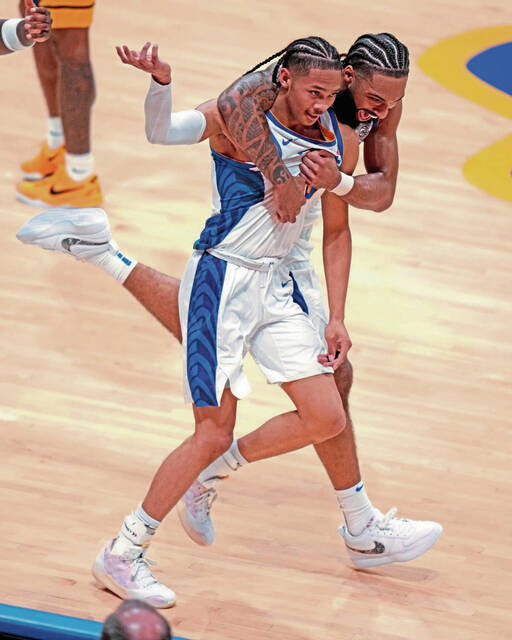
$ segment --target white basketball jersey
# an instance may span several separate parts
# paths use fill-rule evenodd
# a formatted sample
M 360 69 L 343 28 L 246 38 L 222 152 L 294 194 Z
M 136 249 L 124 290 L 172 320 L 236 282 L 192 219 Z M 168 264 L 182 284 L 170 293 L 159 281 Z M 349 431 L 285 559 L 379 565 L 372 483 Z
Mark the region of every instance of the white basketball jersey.
M 213 164 L 212 172 L 213 214 L 208 220 L 199 238 L 194 245 L 195 250 L 208 251 L 229 261 L 230 257 L 257 261 L 262 259 L 286 257 L 301 234 L 308 212 L 319 198 L 320 192 L 314 190 L 310 193 L 294 224 L 279 222 L 276 217 L 272 186 L 254 164 L 236 161 L 212 150 Z M 272 138 L 285 164 L 293 176 L 298 175 L 302 156 L 309 151 L 316 149 L 324 149 L 332 152 L 341 167 L 343 145 L 338 124 L 333 111 L 328 109 L 319 119 L 319 125 L 325 140 L 314 140 L 298 134 L 281 124 L 270 111 L 266 115 Z

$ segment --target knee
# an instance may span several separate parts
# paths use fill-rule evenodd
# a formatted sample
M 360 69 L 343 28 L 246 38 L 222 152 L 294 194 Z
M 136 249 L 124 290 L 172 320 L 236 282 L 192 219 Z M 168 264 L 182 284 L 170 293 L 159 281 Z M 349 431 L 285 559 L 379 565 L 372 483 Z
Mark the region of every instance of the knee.
M 310 423 L 313 425 L 312 434 L 312 443 L 317 444 L 333 438 L 341 433 L 345 429 L 346 423 L 346 415 L 341 400 L 339 396 L 334 395 L 331 399 L 326 401 L 319 406 L 311 417 Z
M 90 58 L 89 51 L 88 34 L 86 29 L 56 29 L 54 32 L 55 45 L 57 57 L 62 64 L 69 64 L 79 66 L 86 68 L 90 68 Z
M 220 426 L 212 421 L 204 421 L 197 424 L 195 436 L 198 444 L 205 452 L 212 461 L 229 449 L 233 441 L 233 429 L 218 428 Z

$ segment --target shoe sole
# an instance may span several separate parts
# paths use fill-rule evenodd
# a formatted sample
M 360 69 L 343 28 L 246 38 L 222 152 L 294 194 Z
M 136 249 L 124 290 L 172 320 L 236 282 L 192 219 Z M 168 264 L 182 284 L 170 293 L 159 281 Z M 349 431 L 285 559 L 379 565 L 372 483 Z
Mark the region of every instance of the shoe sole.
M 48 176 L 44 175 L 34 172 L 32 173 L 24 173 L 22 179 L 25 181 L 36 181 L 44 178 Z
M 92 568 L 92 574 L 101 587 L 106 588 L 119 597 L 124 600 L 133 599 L 135 596 L 122 587 L 111 578 L 105 571 L 101 563 L 97 559 Z M 157 603 L 150 598 L 146 598 L 145 601 L 156 608 L 172 608 L 176 603 L 176 599 L 165 604 L 161 604 L 161 601 Z M 137 599 L 141 599 L 139 596 Z
M 16 199 L 21 202 L 30 206 L 46 209 L 60 208 L 65 209 L 69 209 L 92 208 L 99 207 L 103 202 L 102 198 L 98 199 L 96 202 L 92 202 L 86 205 L 77 206 L 76 204 L 68 204 L 66 203 L 58 205 L 45 202 L 45 201 L 33 199 L 23 194 L 16 190 Z
M 187 510 L 186 505 L 182 499 L 177 506 L 177 511 L 180 522 L 184 530 L 193 542 L 201 546 L 210 546 L 214 540 L 210 542 L 206 541 L 193 527 L 190 523 L 188 519 Z
M 350 550 L 348 550 L 350 560 L 353 566 L 358 569 L 364 569 L 371 568 L 397 562 L 408 562 L 420 556 L 431 548 L 439 538 L 442 532 L 442 528 L 424 537 L 406 550 L 387 555 L 384 557 L 373 556 L 364 558 L 357 556 Z

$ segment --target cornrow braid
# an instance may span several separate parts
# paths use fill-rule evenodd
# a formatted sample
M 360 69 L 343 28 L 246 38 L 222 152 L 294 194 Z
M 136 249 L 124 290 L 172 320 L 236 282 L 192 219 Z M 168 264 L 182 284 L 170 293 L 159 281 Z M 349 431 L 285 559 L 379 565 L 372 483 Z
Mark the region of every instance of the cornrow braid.
M 343 67 L 350 65 L 356 70 L 368 75 L 375 72 L 394 77 L 403 77 L 409 73 L 409 53 L 407 47 L 391 34 L 387 33 L 365 34 L 359 37 L 350 48 L 343 60 Z
M 310 68 L 331 69 L 341 69 L 341 63 L 340 56 L 336 48 L 324 39 L 317 36 L 311 36 L 311 37 L 298 39 L 291 42 L 288 46 L 272 55 L 267 58 L 248 71 L 244 75 L 254 72 L 267 63 L 277 58 L 279 58 L 273 71 L 272 80 L 276 85 L 280 85 L 279 78 L 280 69 L 284 67 L 294 67 L 300 71 L 307 72 Z

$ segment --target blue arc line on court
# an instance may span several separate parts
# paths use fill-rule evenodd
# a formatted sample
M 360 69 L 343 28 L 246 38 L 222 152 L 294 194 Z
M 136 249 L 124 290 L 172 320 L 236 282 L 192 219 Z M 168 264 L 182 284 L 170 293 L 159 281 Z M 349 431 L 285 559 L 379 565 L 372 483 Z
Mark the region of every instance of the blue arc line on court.
M 509 72 L 512 67 L 512 42 L 507 42 L 489 48 L 473 56 L 466 64 L 467 69 L 474 75 L 484 82 L 505 93 L 512 96 L 512 74 Z
M 37 610 L 2 604 L 0 602 L 0 635 L 5 634 L 36 640 L 98 640 L 101 632 L 102 623 L 95 621 Z M 174 637 L 174 640 L 188 640 L 185 638 Z

